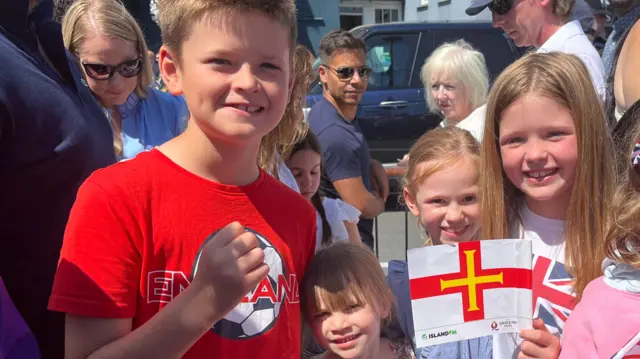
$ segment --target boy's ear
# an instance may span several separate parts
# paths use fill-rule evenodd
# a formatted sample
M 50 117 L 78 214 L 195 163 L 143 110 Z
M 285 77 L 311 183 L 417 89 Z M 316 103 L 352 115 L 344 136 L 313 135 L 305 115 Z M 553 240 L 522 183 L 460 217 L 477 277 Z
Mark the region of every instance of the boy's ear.
M 419 215 L 420 215 L 418 206 L 414 197 L 410 192 L 408 188 L 405 187 L 403 190 L 403 194 L 404 200 L 407 206 L 410 211 L 415 217 L 419 217 Z
M 177 96 L 182 95 L 183 91 L 178 56 L 170 49 L 163 44 L 158 53 L 158 65 L 164 82 L 168 90 L 172 95 Z

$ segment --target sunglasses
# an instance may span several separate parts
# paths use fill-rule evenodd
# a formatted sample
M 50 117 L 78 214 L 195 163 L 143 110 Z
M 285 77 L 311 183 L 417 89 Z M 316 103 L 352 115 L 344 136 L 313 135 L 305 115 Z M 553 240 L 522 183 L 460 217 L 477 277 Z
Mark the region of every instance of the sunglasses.
M 132 60 L 128 60 L 114 66 L 104 64 L 90 63 L 82 63 L 83 68 L 88 76 L 96 80 L 107 80 L 111 78 L 115 72 L 118 72 L 122 77 L 129 78 L 137 76 L 140 72 L 142 68 L 142 58 L 137 58 Z
M 496 14 L 503 15 L 507 14 L 511 9 L 513 4 L 513 0 L 493 0 L 493 1 L 489 6 L 490 10 L 496 13 Z
M 342 81 L 350 81 L 357 70 L 359 77 L 364 79 L 368 78 L 372 71 L 370 67 L 365 66 L 357 68 L 358 67 L 339 67 L 337 70 L 327 65 L 321 65 L 324 67 L 329 69 L 336 74 L 337 77 Z

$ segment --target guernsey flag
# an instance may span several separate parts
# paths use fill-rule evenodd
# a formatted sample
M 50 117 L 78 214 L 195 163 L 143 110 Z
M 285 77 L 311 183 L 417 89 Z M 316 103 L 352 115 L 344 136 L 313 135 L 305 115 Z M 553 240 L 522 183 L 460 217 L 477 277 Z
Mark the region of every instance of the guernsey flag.
M 515 240 L 493 240 L 466 242 L 455 245 L 440 245 L 408 250 L 408 267 L 416 346 L 422 347 L 501 333 L 517 332 L 524 328 L 532 328 L 532 249 L 530 240 L 517 239 Z

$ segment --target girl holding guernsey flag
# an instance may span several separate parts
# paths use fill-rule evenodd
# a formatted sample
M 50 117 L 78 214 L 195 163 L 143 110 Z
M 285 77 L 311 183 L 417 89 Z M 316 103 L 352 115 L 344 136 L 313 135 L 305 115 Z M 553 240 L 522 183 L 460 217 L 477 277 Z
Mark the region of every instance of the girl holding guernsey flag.
M 470 132 L 452 126 L 432 130 L 421 137 L 410 150 L 407 170 L 405 174 L 403 195 L 407 207 L 418 220 L 418 225 L 427 237 L 426 245 L 451 244 L 476 240 L 480 225 L 480 205 L 478 201 L 479 157 L 479 145 Z M 405 261 L 391 260 L 389 264 L 388 281 L 398 304 L 397 320 L 388 331 L 388 336 L 403 336 L 414 340 L 414 331 L 407 265 Z M 430 346 L 423 348 L 416 348 L 416 357 L 423 359 L 450 358 L 473 359 L 492 359 L 492 336 L 478 338 Z
M 532 240 L 533 258 L 533 309 L 534 329 L 521 331 L 520 336 L 513 334 L 497 334 L 492 342 L 495 359 L 528 358 L 557 358 L 560 352 L 560 342 L 565 322 L 580 299 L 587 283 L 601 275 L 600 265 L 604 258 L 603 239 L 611 221 L 609 205 L 615 183 L 615 173 L 611 142 L 603 111 L 586 67 L 576 56 L 560 53 L 528 54 L 510 66 L 498 77 L 489 96 L 481 155 L 481 180 L 480 198 L 482 218 L 481 239 L 523 238 Z

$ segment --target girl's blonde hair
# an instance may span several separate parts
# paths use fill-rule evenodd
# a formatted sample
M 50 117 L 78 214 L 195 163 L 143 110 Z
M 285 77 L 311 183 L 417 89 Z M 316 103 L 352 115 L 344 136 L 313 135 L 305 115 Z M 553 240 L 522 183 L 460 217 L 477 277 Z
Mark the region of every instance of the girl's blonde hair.
M 469 131 L 453 126 L 447 126 L 434 129 L 422 135 L 409 151 L 409 158 L 407 168 L 402 182 L 403 192 L 407 192 L 414 200 L 418 191 L 418 187 L 430 176 L 443 169 L 454 165 L 463 159 L 470 158 L 478 169 L 480 162 L 480 145 L 477 140 L 473 137 Z M 432 245 L 431 240 L 428 233 L 420 229 L 421 224 L 418 220 L 418 229 L 421 235 L 424 235 L 425 245 Z M 417 168 L 423 163 L 419 172 Z M 403 195 L 399 197 L 403 201 Z
M 354 304 L 368 305 L 380 314 L 385 310 L 390 314 L 382 320 L 390 320 L 393 304 L 393 296 L 387 284 L 381 267 L 375 255 L 367 247 L 347 242 L 338 242 L 317 252 L 307 268 L 301 284 L 300 297 L 303 316 L 309 323 L 312 319 L 314 313 L 320 309 L 321 302 L 329 312 L 342 311 Z
M 147 45 L 142 32 L 135 20 L 121 3 L 115 0 L 76 0 L 69 8 L 64 17 L 62 24 L 63 39 L 65 47 L 72 53 L 77 54 L 81 49 L 84 42 L 99 34 L 106 36 L 119 38 L 132 43 L 135 47 L 142 62 L 142 69 L 137 78 L 136 94 L 141 98 L 146 98 L 148 89 L 154 78 L 152 66 Z M 121 123 L 112 123 L 114 135 L 114 148 L 117 155 L 121 155 L 123 150 Z
M 482 221 L 481 239 L 511 238 L 510 229 L 511 220 L 518 219 L 518 206 L 525 195 L 508 180 L 503 169 L 499 141 L 499 126 L 503 112 L 516 101 L 528 95 L 540 96 L 553 100 L 568 110 L 573 119 L 576 130 L 578 153 L 574 183 L 566 216 L 565 232 L 566 244 L 565 267 L 575 277 L 574 290 L 579 299 L 587 283 L 601 274 L 600 265 L 603 259 L 603 239 L 611 219 L 607 201 L 611 198 L 615 182 L 615 172 L 612 145 L 603 110 L 586 67 L 577 56 L 562 53 L 530 53 L 511 65 L 498 77 L 489 96 L 481 155 L 481 182 L 480 197 Z
M 312 80 L 312 66 L 314 59 L 313 54 L 303 45 L 297 45 L 294 50 L 293 61 L 294 83 L 289 102 L 286 108 L 282 119 L 275 128 L 264 137 L 261 142 L 258 158 L 258 163 L 261 168 L 277 176 L 279 163 L 276 162 L 276 158 L 284 159 L 288 157 L 294 145 L 304 138 L 308 130 L 308 126 L 304 122 L 304 116 L 303 109 L 306 102 L 306 95 Z
M 447 126 L 434 129 L 422 135 L 409 151 L 409 157 L 407 169 L 403 178 L 403 189 L 408 190 L 411 195 L 415 196 L 417 192 L 417 186 L 421 184 L 428 177 L 444 168 L 455 164 L 463 158 L 470 158 L 479 165 L 480 153 L 480 146 L 477 140 L 473 137 L 469 131 L 453 126 Z M 422 166 L 421 171 L 417 171 L 418 166 L 424 163 L 429 166 Z
M 626 161 L 626 170 L 622 174 L 621 183 L 616 192 L 613 203 L 614 220 L 608 233 L 605 240 L 605 255 L 609 258 L 620 263 L 628 264 L 637 269 L 640 269 L 640 178 L 637 166 L 632 165 L 633 156 L 632 152 L 640 137 L 640 111 L 636 110 L 633 114 L 635 127 L 626 137 L 629 144 L 624 156 L 619 156 Z

